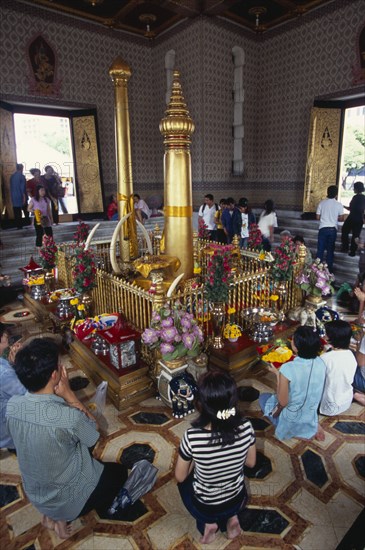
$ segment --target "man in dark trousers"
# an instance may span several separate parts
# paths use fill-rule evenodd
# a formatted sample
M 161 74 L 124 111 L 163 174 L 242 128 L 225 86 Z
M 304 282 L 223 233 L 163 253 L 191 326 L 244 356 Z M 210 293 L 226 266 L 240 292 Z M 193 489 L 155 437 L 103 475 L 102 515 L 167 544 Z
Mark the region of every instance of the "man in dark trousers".
M 365 206 L 365 197 L 362 193 L 364 192 L 364 184 L 360 181 L 354 182 L 354 190 L 355 194 L 351 200 L 349 207 L 344 206 L 350 212 L 343 225 L 341 237 L 342 243 L 342 252 L 348 253 L 349 249 L 349 235 L 352 231 L 352 235 L 349 255 L 353 257 L 356 255 L 357 245 L 356 240 L 360 235 L 363 226 Z
M 27 210 L 27 204 L 26 181 L 25 177 L 23 173 L 23 164 L 16 164 L 16 171 L 11 175 L 10 180 L 10 191 L 15 221 L 17 229 L 22 229 L 22 209 L 25 216 L 26 225 L 29 225 L 29 213 Z

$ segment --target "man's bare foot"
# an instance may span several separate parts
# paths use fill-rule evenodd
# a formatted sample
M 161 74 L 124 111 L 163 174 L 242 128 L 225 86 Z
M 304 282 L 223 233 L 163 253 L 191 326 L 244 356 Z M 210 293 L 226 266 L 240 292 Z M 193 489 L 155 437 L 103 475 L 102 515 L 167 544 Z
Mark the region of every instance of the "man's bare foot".
M 314 437 L 315 440 L 320 441 L 324 441 L 325 439 L 325 433 L 323 429 L 320 424 L 318 424 L 318 428 L 317 432 Z
M 353 397 L 354 401 L 358 402 L 359 403 L 364 406 L 365 406 L 365 394 L 360 392 L 354 392 Z
M 242 531 L 239 522 L 237 515 L 229 519 L 227 523 L 227 535 L 228 539 L 233 539 L 240 535 Z
M 205 524 L 205 528 L 203 537 L 200 538 L 200 543 L 204 544 L 208 544 L 212 543 L 215 539 L 217 530 L 218 530 L 218 526 L 215 522 L 214 524 Z
M 54 527 L 54 529 L 58 537 L 62 539 L 66 539 L 70 537 L 72 534 L 73 529 L 72 528 L 72 524 L 65 521 L 56 521 Z
M 41 522 L 42 525 L 46 528 L 52 530 L 54 530 L 55 526 L 55 521 L 45 515 L 43 515 Z

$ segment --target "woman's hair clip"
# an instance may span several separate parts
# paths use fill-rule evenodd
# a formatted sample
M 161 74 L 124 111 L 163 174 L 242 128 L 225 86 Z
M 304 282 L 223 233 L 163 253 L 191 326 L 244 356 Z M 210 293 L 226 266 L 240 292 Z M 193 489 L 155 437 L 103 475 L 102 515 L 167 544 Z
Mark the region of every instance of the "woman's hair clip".
M 216 415 L 218 419 L 222 420 L 226 420 L 230 418 L 231 416 L 235 416 L 236 412 L 236 410 L 233 406 L 233 408 L 220 411 L 218 411 Z

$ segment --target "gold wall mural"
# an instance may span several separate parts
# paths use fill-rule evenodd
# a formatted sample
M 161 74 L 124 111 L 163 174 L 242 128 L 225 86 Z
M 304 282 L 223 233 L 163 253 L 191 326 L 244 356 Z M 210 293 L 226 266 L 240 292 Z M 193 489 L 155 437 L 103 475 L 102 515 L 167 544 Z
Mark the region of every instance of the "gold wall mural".
M 10 176 L 15 172 L 16 166 L 16 159 L 15 136 L 13 122 L 13 114 L 6 109 L 0 108 L 0 167 L 1 171 L 0 176 L 0 209 L 1 217 L 5 216 L 9 219 L 13 219 L 13 211 L 10 193 Z
M 90 213 L 103 212 L 103 205 L 102 188 L 100 176 L 99 156 L 96 135 L 95 117 L 91 115 L 86 116 L 73 116 L 72 123 L 74 139 L 76 169 L 79 204 L 79 213 Z
M 327 194 L 327 186 L 336 184 L 337 168 L 340 138 L 341 109 L 326 109 L 314 107 L 311 112 L 310 129 L 308 144 L 308 148 L 303 203 L 303 212 L 312 212 L 316 211 L 317 205 Z

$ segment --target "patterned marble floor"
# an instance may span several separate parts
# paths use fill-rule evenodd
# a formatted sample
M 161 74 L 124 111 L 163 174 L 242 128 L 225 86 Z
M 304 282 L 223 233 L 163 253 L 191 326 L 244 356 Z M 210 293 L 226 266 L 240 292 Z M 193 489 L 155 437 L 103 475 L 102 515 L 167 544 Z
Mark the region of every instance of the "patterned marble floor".
M 258 458 L 256 467 L 245 472 L 250 499 L 248 507 L 240 518 L 244 533 L 232 542 L 221 533 L 208 548 L 229 550 L 272 548 L 276 549 L 335 550 L 363 509 L 365 490 L 365 412 L 361 406 L 354 403 L 345 415 L 330 418 L 320 417 L 326 435 L 325 442 L 292 440 L 281 442 L 274 437 L 271 425 L 263 418 L 256 399 L 250 402 L 241 402 L 242 408 L 253 423 L 257 436 Z M 41 516 L 24 495 L 16 457 L 5 450 L 0 450 L 0 547 L 4 550 L 16 549 L 31 550 L 67 549 L 82 550 L 188 550 L 201 548 L 195 524 L 181 503 L 173 474 L 176 452 L 181 436 L 193 417 L 182 420 L 173 418 L 169 409 L 152 397 L 120 413 L 108 403 L 101 424 L 102 435 L 94 451 L 96 457 L 106 461 L 121 461 L 128 465 L 143 457 L 152 461 L 159 470 L 157 482 L 153 490 L 134 505 L 125 516 L 114 519 L 99 517 L 94 511 L 74 522 L 74 535 L 64 542 L 52 532 L 42 527 L 40 522 Z M 69 371 L 70 378 L 81 400 L 85 402 L 92 398 L 95 388 L 82 372 L 76 369 L 66 354 L 63 360 Z M 238 385 L 254 388 L 260 391 L 272 391 L 274 385 L 272 375 L 264 373 L 241 381 Z M 40 334 L 41 330 L 34 320 L 23 318 L 14 331 L 24 336 Z M 359 540 L 343 549 L 363 548 L 365 541 Z

